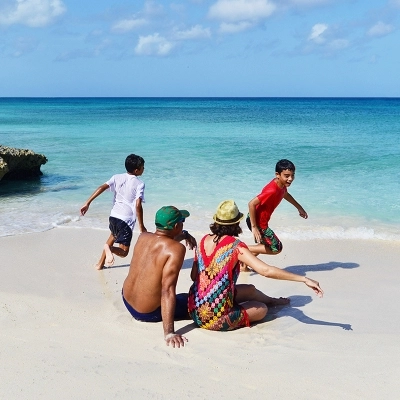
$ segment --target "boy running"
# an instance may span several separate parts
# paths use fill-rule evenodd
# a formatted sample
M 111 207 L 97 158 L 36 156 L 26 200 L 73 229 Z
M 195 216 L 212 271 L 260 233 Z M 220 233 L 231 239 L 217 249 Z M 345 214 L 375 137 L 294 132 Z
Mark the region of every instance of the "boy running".
M 275 170 L 275 178 L 262 189 L 261 193 L 254 198 L 248 203 L 249 209 L 249 213 L 247 217 L 246 222 L 249 228 L 253 233 L 256 245 L 247 246 L 254 255 L 263 254 L 275 255 L 280 253 L 282 249 L 282 243 L 269 226 L 268 224 L 272 214 L 275 209 L 280 203 L 284 199 L 297 208 L 300 216 L 307 219 L 308 215 L 301 205 L 288 193 L 287 189 L 291 184 L 295 177 L 295 166 L 291 161 L 284 159 L 277 162 Z
M 125 257 L 129 254 L 129 249 L 132 238 L 132 232 L 137 218 L 140 232 L 145 232 L 147 231 L 143 223 L 143 215 L 142 202 L 145 202 L 144 195 L 145 184 L 137 176 L 141 176 L 144 170 L 144 159 L 138 155 L 130 154 L 125 161 L 126 173 L 114 175 L 105 183 L 97 188 L 80 210 L 83 217 L 86 214 L 92 201 L 102 193 L 108 189 L 114 193 L 113 205 L 109 219 L 109 226 L 111 233 L 103 248 L 99 262 L 95 265 L 96 269 L 100 270 L 107 266 L 112 266 L 114 263 L 114 253 L 120 257 Z M 119 247 L 113 246 L 115 242 L 119 243 Z

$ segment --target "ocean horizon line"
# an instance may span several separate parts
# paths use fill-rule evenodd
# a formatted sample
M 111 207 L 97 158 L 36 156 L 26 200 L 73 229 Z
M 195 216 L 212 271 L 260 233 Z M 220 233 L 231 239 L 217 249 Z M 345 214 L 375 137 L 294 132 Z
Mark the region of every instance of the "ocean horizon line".
M 255 100 L 264 99 L 309 99 L 316 100 L 320 99 L 327 100 L 331 99 L 335 100 L 340 99 L 359 100 L 366 99 L 400 99 L 400 96 L 0 96 L 0 99 L 8 100 L 13 99 L 90 99 L 165 99 L 184 99 L 182 100 L 191 99 L 222 99 L 238 100 L 242 99 L 246 100 L 257 99 Z

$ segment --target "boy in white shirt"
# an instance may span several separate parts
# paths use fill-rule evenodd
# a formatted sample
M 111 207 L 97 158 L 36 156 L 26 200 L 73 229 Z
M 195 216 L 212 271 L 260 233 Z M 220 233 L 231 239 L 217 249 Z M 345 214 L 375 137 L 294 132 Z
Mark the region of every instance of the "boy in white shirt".
M 145 184 L 137 176 L 141 176 L 144 170 L 144 159 L 138 155 L 130 154 L 125 161 L 126 173 L 114 175 L 105 183 L 97 188 L 94 192 L 80 209 L 82 216 L 86 214 L 92 201 L 102 193 L 108 189 L 114 193 L 113 205 L 109 219 L 109 226 L 111 233 L 103 248 L 102 254 L 99 261 L 96 265 L 96 269 L 100 270 L 107 266 L 112 266 L 114 263 L 114 253 L 120 257 L 125 257 L 129 254 L 129 249 L 132 238 L 132 232 L 137 219 L 141 233 L 147 231 L 143 223 L 143 215 L 142 202 L 145 202 L 144 195 Z M 114 246 L 114 243 L 118 243 L 119 247 Z

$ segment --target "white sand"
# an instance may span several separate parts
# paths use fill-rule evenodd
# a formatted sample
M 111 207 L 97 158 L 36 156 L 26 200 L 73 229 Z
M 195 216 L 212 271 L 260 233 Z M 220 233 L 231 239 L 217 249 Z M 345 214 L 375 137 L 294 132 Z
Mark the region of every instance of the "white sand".
M 291 296 L 292 306 L 272 310 L 266 320 L 254 327 L 223 333 L 198 329 L 189 321 L 176 322 L 176 328 L 185 333 L 189 341 L 185 348 L 175 349 L 165 346 L 161 323 L 147 324 L 133 320 L 121 301 L 120 291 L 127 272 L 132 252 L 124 259 L 117 258 L 114 267 L 100 271 L 93 269 L 109 232 L 100 230 L 58 228 L 42 233 L 0 238 L 1 269 L 0 298 L 1 337 L 0 356 L 0 399 L 8 399 L 181 399 L 397 399 L 400 391 L 400 321 L 398 308 L 400 244 L 380 241 L 285 241 L 283 253 L 275 257 L 261 257 L 269 263 L 317 279 L 326 293 L 320 300 L 304 284 L 267 279 L 253 273 L 241 274 L 238 283 L 252 283 L 271 296 Z M 178 284 L 178 292 L 187 291 L 190 285 L 189 275 L 193 254 L 189 250 Z

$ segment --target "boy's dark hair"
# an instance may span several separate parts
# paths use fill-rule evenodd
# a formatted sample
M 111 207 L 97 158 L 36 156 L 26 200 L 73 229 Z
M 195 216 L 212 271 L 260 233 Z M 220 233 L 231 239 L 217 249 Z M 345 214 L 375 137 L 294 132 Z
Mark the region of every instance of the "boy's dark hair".
M 243 232 L 239 224 L 239 222 L 235 224 L 231 225 L 221 225 L 215 222 L 210 225 L 210 229 L 212 233 L 216 235 L 216 239 L 215 237 L 213 242 L 218 243 L 222 236 L 227 235 L 236 237 Z
M 139 169 L 143 166 L 144 166 L 145 161 L 144 160 L 142 157 L 134 154 L 129 154 L 131 155 L 128 155 L 125 161 L 125 167 L 127 171 L 127 172 L 132 173 L 137 169 Z
M 276 164 L 275 172 L 279 173 L 279 174 L 284 170 L 289 170 L 295 172 L 295 165 L 290 161 L 286 159 L 280 159 Z

